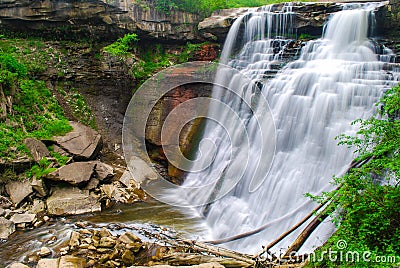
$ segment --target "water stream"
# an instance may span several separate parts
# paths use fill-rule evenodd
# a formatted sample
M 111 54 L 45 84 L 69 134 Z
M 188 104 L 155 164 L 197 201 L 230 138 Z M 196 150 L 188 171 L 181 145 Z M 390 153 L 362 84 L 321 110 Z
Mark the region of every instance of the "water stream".
M 16 262 L 20 262 L 29 263 L 30 256 L 36 256 L 42 246 L 46 246 L 52 250 L 54 257 L 59 252 L 59 248 L 65 246 L 65 242 L 69 239 L 72 231 L 79 229 L 75 224 L 77 222 L 87 222 L 89 229 L 97 229 L 105 226 L 115 235 L 129 231 L 134 233 L 144 241 L 151 241 L 154 234 L 165 233 L 172 237 L 176 234 L 191 239 L 196 239 L 206 233 L 206 229 L 201 218 L 189 217 L 173 207 L 156 201 L 150 201 L 143 203 L 138 203 L 131 205 L 117 205 L 100 213 L 66 217 L 61 217 L 53 219 L 41 227 L 25 231 L 18 231 L 11 236 L 8 241 L 0 243 L 0 267 Z
M 329 183 L 334 175 L 342 175 L 354 157 L 351 150 L 343 146 L 338 147 L 335 137 L 341 134 L 355 134 L 357 127 L 350 124 L 356 118 L 366 118 L 372 114 L 375 104 L 384 91 L 397 84 L 399 80 L 398 70 L 389 66 L 394 57 L 389 50 L 376 45 L 372 40 L 375 22 L 373 10 L 381 3 L 343 4 L 343 10 L 332 15 L 324 30 L 323 37 L 307 43 L 296 60 L 290 62 L 275 75 L 276 65 L 282 64 L 282 54 L 292 35 L 291 26 L 295 17 L 291 4 L 284 5 L 281 10 L 272 10 L 270 6 L 251 11 L 236 20 L 227 37 L 222 54 L 221 62 L 241 72 L 239 77 L 228 68 L 220 68 L 215 82 L 227 79 L 231 93 L 216 87 L 213 92 L 213 97 L 230 106 L 243 120 L 233 120 L 220 105 L 211 106 L 209 112 L 212 118 L 218 118 L 218 123 L 208 121 L 203 138 L 214 142 L 215 151 L 201 151 L 203 155 L 214 153 L 212 164 L 206 169 L 188 174 L 183 186 L 210 185 L 208 191 L 197 192 L 180 190 L 175 193 L 175 198 L 180 198 L 197 207 L 197 212 L 205 216 L 210 232 L 211 239 L 225 238 L 252 230 L 270 222 L 271 226 L 259 234 L 225 244 L 228 248 L 253 253 L 260 251 L 262 245 L 272 241 L 299 221 L 317 205 L 303 195 L 307 193 L 317 194 L 333 188 Z M 326 220 L 303 249 L 307 251 L 323 243 L 335 228 Z M 273 253 L 288 246 L 299 232 L 295 232 L 274 248 Z M 245 84 L 238 78 L 244 75 L 251 78 L 255 84 Z M 224 197 L 215 200 L 216 193 L 232 188 Z M 267 99 L 269 107 L 256 101 L 261 98 L 258 93 Z M 241 180 L 233 185 L 231 178 L 242 174 Z M 198 160 L 191 169 L 198 170 L 197 165 L 203 165 Z M 209 200 L 214 202 L 204 206 L 199 206 Z M 239 139 L 244 143 L 237 146 Z M 251 142 L 247 146 L 246 137 Z M 249 158 L 246 163 L 247 151 Z

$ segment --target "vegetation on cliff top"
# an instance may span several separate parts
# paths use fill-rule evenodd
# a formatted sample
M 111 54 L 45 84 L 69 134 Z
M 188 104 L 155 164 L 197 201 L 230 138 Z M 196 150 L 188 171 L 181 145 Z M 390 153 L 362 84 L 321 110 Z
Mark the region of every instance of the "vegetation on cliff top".
M 315 261 L 308 266 L 325 267 L 392 267 L 400 262 L 400 168 L 400 85 L 386 93 L 377 105 L 379 109 L 375 116 L 366 120 L 357 120 L 353 124 L 359 124 L 360 128 L 356 137 L 342 135 L 340 139 L 340 144 L 355 147 L 355 152 L 359 155 L 356 160 L 363 164 L 350 170 L 344 177 L 334 179 L 339 188 L 326 194 L 318 199 L 332 198 L 333 202 L 330 208 L 330 214 L 336 221 L 339 227 L 337 231 L 322 248 L 315 252 Z
M 247 7 L 254 7 L 283 2 L 290 2 L 292 1 L 278 0 L 216 0 L 200 0 L 196 1 L 190 0 L 155 0 L 156 9 L 167 13 L 173 9 L 179 9 L 190 12 L 194 12 L 202 14 L 206 16 L 210 15 L 214 11 L 220 9 L 232 8 Z

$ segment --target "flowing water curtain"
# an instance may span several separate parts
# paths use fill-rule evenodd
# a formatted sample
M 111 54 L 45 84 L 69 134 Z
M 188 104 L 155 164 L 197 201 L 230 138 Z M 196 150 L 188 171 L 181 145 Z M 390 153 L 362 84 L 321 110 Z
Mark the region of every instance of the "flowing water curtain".
M 230 80 L 229 87 L 231 91 L 227 94 L 222 88 L 214 88 L 213 97 L 230 106 L 241 118 L 245 129 L 241 128 L 221 111 L 219 105 L 210 107 L 209 113 L 217 118 L 218 124 L 210 122 L 206 126 L 203 139 L 211 140 L 217 148 L 211 165 L 206 169 L 189 174 L 183 186 L 210 184 L 210 191 L 198 203 L 199 193 L 181 190 L 174 192 L 175 198 L 182 198 L 189 204 L 198 205 L 206 200 L 213 202 L 196 210 L 204 215 L 214 238 L 227 237 L 256 228 L 268 222 L 275 223 L 262 234 L 226 244 L 226 246 L 240 251 L 255 252 L 261 249 L 262 244 L 279 236 L 312 210 L 315 205 L 303 195 L 308 192 L 317 193 L 330 188 L 329 182 L 334 174 L 339 175 L 350 163 L 353 157 L 348 149 L 336 145 L 335 137 L 341 133 L 352 134 L 357 128 L 349 124 L 357 118 L 364 118 L 371 114 L 373 106 L 383 92 L 398 82 L 398 73 L 383 71 L 388 65 L 383 61 L 394 57 L 386 48 L 384 56 L 375 54 L 376 47 L 368 38 L 373 12 L 378 4 L 356 4 L 344 5 L 344 10 L 333 15 L 329 21 L 322 39 L 308 42 L 298 60 L 290 63 L 271 80 L 266 75 L 281 58 L 282 52 L 289 40 L 290 25 L 293 14 L 290 5 L 284 5 L 282 11 L 272 10 L 271 6 L 256 10 L 237 19 L 230 30 L 222 54 L 222 62 L 240 71 L 241 75 L 248 77 L 258 86 L 245 86 L 223 67 L 218 72 L 216 82 Z M 225 184 L 227 177 L 243 173 L 243 177 L 226 196 L 216 200 L 213 196 L 225 187 L 230 188 L 232 184 Z M 242 140 L 245 133 L 250 139 L 248 146 L 250 160 L 243 161 L 240 148 L 229 139 Z M 332 226 L 328 224 L 320 228 L 316 238 L 309 246 L 320 244 L 332 233 Z M 258 106 L 257 99 L 261 95 L 266 97 L 272 114 L 262 112 L 268 105 Z M 287 247 L 296 233 L 275 247 Z

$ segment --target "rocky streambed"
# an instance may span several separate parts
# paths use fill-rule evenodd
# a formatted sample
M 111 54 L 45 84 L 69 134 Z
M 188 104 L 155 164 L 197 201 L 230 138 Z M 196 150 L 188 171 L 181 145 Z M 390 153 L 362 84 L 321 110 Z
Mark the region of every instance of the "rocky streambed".
M 120 230 L 133 230 L 140 239 L 137 239 L 141 244 L 130 253 L 131 248 L 124 247 L 122 251 L 107 260 L 119 263 L 109 262 L 107 267 L 120 267 L 133 264 L 134 256 L 143 246 L 148 249 L 147 243 L 153 240 L 157 233 L 164 230 L 156 224 L 182 230 L 187 229 L 187 233 L 198 233 L 203 228 L 197 220 L 184 215 L 178 211 L 157 202 L 148 197 L 133 180 L 121 161 L 114 161 L 105 163 L 104 155 L 99 154 L 102 147 L 102 137 L 98 132 L 77 122 L 69 122 L 74 129 L 66 135 L 43 141 L 30 138 L 24 141 L 34 159 L 18 160 L 18 167 L 22 170 L 35 165 L 42 165 L 46 159 L 47 172 L 17 181 L 11 181 L 4 186 L 5 194 L 0 197 L 0 237 L 2 241 L 0 252 L 0 264 L 12 267 L 26 267 L 11 265 L 16 262 L 33 267 L 86 267 L 95 265 L 89 260 L 96 260 L 95 264 L 105 265 L 106 261 L 98 262 L 108 250 L 92 249 L 96 254 L 90 258 L 86 255 L 82 258 L 83 252 L 89 250 L 80 239 L 90 238 L 93 242 L 97 236 L 96 230 L 103 229 L 103 233 L 107 232 L 108 241 L 114 246 Z M 66 164 L 61 166 L 50 155 L 49 148 L 67 159 Z M 76 245 L 71 242 L 78 233 L 81 234 Z M 69 254 L 78 255 L 76 258 L 62 257 Z M 91 231 L 77 231 L 89 227 Z M 95 248 L 101 245 L 91 243 Z M 101 248 L 110 249 L 110 245 Z M 16 163 L 5 163 L 10 166 Z

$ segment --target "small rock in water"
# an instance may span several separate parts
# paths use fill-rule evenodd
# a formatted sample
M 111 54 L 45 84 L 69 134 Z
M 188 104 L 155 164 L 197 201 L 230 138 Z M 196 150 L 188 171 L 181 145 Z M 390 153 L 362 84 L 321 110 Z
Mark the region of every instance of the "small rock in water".
M 88 224 L 88 222 L 76 222 L 75 225 L 80 228 L 86 228 Z
M 46 247 L 43 247 L 39 250 L 41 251 L 37 254 L 41 257 L 43 257 L 51 255 L 52 253 L 50 249 Z

